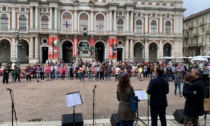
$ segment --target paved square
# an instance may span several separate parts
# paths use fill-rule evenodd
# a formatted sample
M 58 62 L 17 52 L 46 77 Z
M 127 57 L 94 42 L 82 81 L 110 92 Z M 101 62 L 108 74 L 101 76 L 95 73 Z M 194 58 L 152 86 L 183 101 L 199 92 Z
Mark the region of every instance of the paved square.
M 95 104 L 95 119 L 109 119 L 112 113 L 116 113 L 118 108 L 118 102 L 116 96 L 116 90 L 118 82 L 114 80 L 113 76 L 110 81 L 99 81 L 89 82 L 87 78 L 85 78 L 85 82 L 81 82 L 78 80 L 62 80 L 42 81 L 38 83 L 33 78 L 32 82 L 27 82 L 23 78 L 19 84 L 19 82 L 6 84 L 1 84 L 0 89 L 1 94 L 0 97 L 0 109 L 1 107 L 0 116 L 0 122 L 4 122 L 11 121 L 11 101 L 9 92 L 6 88 L 10 88 L 14 91 L 15 99 L 15 105 L 17 116 L 18 121 L 28 121 L 34 119 L 40 118 L 44 121 L 61 121 L 61 114 L 69 114 L 73 112 L 73 108 L 67 108 L 66 103 L 65 94 L 70 92 L 79 91 L 81 92 L 83 103 L 84 104 L 76 107 L 76 112 L 80 112 L 83 113 L 83 118 L 86 120 L 92 119 L 92 105 L 93 95 L 92 91 L 95 85 L 97 85 L 96 91 Z M 173 82 L 170 82 L 170 91 L 168 95 L 168 102 L 167 115 L 172 115 L 175 110 L 178 109 L 183 108 L 185 100 L 184 97 L 176 96 L 174 94 L 174 86 Z M 135 89 L 146 89 L 148 85 L 150 79 L 148 78 L 143 81 L 138 81 L 137 77 L 131 79 L 131 83 Z M 147 116 L 147 101 L 141 101 L 139 105 L 139 116 Z M 2 77 L 1 75 L 0 80 L 2 83 Z

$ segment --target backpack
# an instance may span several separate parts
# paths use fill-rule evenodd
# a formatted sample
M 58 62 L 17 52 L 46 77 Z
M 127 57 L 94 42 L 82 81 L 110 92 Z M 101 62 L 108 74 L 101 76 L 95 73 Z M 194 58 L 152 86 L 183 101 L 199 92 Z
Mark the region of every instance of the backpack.
M 138 108 L 138 97 L 134 95 L 131 94 L 131 87 L 130 89 L 130 94 L 129 105 L 131 112 L 136 112 Z

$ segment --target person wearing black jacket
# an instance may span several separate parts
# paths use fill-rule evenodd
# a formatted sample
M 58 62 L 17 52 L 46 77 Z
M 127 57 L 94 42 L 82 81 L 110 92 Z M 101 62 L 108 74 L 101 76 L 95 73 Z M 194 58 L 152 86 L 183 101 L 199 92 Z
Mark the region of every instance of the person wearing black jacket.
M 184 95 L 186 99 L 185 103 L 184 112 L 185 117 L 184 122 L 184 126 L 188 126 L 190 124 L 194 126 L 198 126 L 198 116 L 200 116 L 204 115 L 204 107 L 205 89 L 205 84 L 201 77 L 203 73 L 201 69 L 192 69 L 191 73 L 194 79 L 191 82 L 191 84 L 185 84 L 183 90 L 183 97 Z
M 168 81 L 164 79 L 163 74 L 164 74 L 164 70 L 161 68 L 157 67 L 156 69 L 156 73 L 157 77 L 156 78 L 151 80 L 148 87 L 147 92 L 150 96 L 150 105 L 152 124 L 151 126 L 157 126 L 157 122 L 158 114 L 161 122 L 161 126 L 165 126 L 167 125 L 166 120 L 166 108 L 168 105 L 167 99 L 167 95 L 169 92 L 169 85 Z
M 6 83 L 8 83 L 9 74 L 9 70 L 7 66 L 5 66 L 3 70 L 3 84 Z

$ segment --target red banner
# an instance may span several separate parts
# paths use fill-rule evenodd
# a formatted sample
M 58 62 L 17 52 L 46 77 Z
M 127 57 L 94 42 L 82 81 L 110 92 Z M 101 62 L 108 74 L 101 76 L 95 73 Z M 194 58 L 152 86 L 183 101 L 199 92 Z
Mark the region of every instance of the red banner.
M 117 38 L 115 38 L 113 39 L 114 43 L 113 42 L 114 45 L 114 53 L 113 58 L 117 58 Z
M 78 40 L 78 38 L 74 38 L 74 51 L 73 55 L 76 56 L 77 56 L 77 48 L 78 44 L 77 46 Z
M 56 37 L 49 37 L 48 44 L 49 48 L 48 53 L 48 58 L 51 59 L 57 59 L 58 57 L 58 38 Z
M 112 38 L 109 38 L 109 58 L 112 59 L 112 52 L 113 54 L 112 45 Z
M 90 46 L 94 46 L 94 38 L 90 38 Z

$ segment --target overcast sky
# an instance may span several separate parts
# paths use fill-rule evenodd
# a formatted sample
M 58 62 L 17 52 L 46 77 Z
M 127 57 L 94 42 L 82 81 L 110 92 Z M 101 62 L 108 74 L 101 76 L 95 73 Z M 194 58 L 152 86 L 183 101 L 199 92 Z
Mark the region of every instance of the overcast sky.
M 183 0 L 184 2 L 184 8 L 186 8 L 186 12 L 185 10 L 184 15 L 185 17 L 190 15 L 194 13 L 196 13 L 205 9 L 210 8 L 210 0 Z

